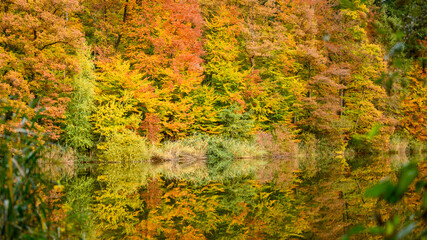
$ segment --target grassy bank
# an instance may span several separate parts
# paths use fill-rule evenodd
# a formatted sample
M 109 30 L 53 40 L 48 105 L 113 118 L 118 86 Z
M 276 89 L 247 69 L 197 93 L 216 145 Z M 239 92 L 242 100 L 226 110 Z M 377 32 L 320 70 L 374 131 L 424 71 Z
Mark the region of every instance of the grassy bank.
M 397 135 L 391 137 L 390 142 L 389 153 L 394 154 L 404 155 L 405 154 L 417 155 L 422 154 L 427 152 L 427 142 L 422 142 L 412 138 L 408 138 Z
M 254 141 L 249 141 L 227 138 L 219 136 L 196 135 L 179 141 L 168 141 L 159 146 L 152 146 L 150 149 L 150 160 L 154 162 L 163 161 L 171 161 L 186 162 L 200 160 L 206 160 L 216 154 L 222 154 L 226 158 L 230 157 L 233 158 L 258 158 L 262 157 L 267 153 L 263 147 Z

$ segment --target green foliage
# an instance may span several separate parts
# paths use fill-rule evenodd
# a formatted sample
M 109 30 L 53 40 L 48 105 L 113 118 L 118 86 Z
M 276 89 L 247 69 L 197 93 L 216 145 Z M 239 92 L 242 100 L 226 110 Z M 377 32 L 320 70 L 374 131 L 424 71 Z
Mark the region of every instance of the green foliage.
M 2 238 L 7 240 L 16 239 L 30 239 L 35 238 L 42 239 L 46 239 L 47 235 L 47 218 L 48 210 L 41 198 L 41 189 L 44 185 L 38 162 L 42 146 L 36 129 L 34 123 L 23 117 L 20 124 L 15 128 L 4 128 L 0 135 L 0 194 L 1 203 L 0 204 L 0 234 Z M 0 111 L 0 125 L 4 126 L 7 119 L 7 113 L 11 110 L 1 106 Z
M 352 135 L 352 137 L 349 143 L 349 147 L 353 148 L 356 152 L 361 153 L 373 153 L 378 152 L 383 149 L 375 147 L 376 141 L 377 139 L 380 134 L 380 131 L 383 126 L 382 124 L 378 124 L 373 125 L 371 129 L 366 133 L 362 135 L 356 134 Z M 386 143 L 382 142 L 378 144 L 381 144 L 382 146 Z
M 94 231 L 93 227 L 95 226 L 93 221 L 91 207 L 94 185 L 94 178 L 89 178 L 82 177 L 80 178 L 73 178 L 67 181 L 67 186 L 65 192 L 65 201 L 62 208 L 66 209 L 66 217 L 62 221 L 66 223 L 65 229 L 67 236 L 62 235 L 69 238 L 74 237 L 93 239 L 94 237 Z
M 253 135 L 254 122 L 251 118 L 251 114 L 248 112 L 243 113 L 239 113 L 239 109 L 235 104 L 231 107 L 225 109 L 218 113 L 218 121 L 222 126 L 222 130 L 221 135 L 225 137 L 239 139 L 251 139 Z
M 114 98 L 108 102 L 104 104 L 97 107 L 96 112 L 92 116 L 94 132 L 98 134 L 106 140 L 114 134 L 123 132 L 128 128 L 132 129 L 136 129 L 141 120 L 139 115 L 133 112 L 134 108 L 130 95 L 125 95 L 122 99 L 118 99 Z M 102 141 L 98 146 L 99 149 L 105 149 L 105 145 Z
M 206 60 L 205 69 L 206 79 L 202 82 L 214 89 L 217 97 L 215 104 L 218 108 L 228 107 L 236 103 L 242 105 L 244 104 L 242 93 L 245 88 L 244 78 L 248 73 L 244 69 L 244 63 L 238 58 L 242 51 L 242 46 L 237 35 L 239 34 L 241 30 L 239 25 L 240 19 L 239 19 L 235 8 L 224 3 L 210 6 L 205 9 L 206 21 L 206 28 L 204 32 L 206 40 L 204 47 L 206 52 L 205 59 Z
M 427 21 L 423 13 L 427 7 L 426 1 L 418 0 L 411 0 L 407 1 L 382 1 L 376 5 L 382 8 L 384 12 L 384 17 L 389 21 L 383 21 L 383 26 L 380 30 L 391 28 L 391 35 L 390 31 L 384 33 L 390 33 L 384 37 L 394 38 L 393 37 L 404 42 L 404 56 L 407 58 L 421 58 L 424 56 L 420 53 L 424 51 L 420 40 L 424 40 L 427 35 L 427 32 L 424 26 L 426 25 Z M 392 47 L 395 42 L 390 40 Z
M 222 172 L 226 169 L 233 163 L 234 159 L 234 157 L 231 151 L 231 149 L 227 148 L 224 143 L 220 138 L 211 138 L 208 143 L 206 154 L 208 158 L 207 165 L 211 171 L 213 175 L 217 172 Z
M 415 139 L 411 139 L 409 142 L 408 146 L 410 153 L 414 154 L 415 155 L 421 155 L 426 152 L 427 152 L 427 144 L 426 142 L 422 142 Z
M 90 117 L 95 107 L 94 104 L 95 97 L 94 84 L 95 77 L 94 72 L 94 67 L 89 56 L 90 54 L 89 49 L 82 49 L 78 56 L 80 70 L 78 74 L 74 76 L 72 86 L 73 84 L 73 93 L 67 111 L 66 117 L 65 138 L 65 142 L 73 148 L 83 150 L 92 148 L 94 144 L 93 139 L 92 127 L 90 121 Z
M 150 159 L 150 155 L 146 139 L 136 134 L 133 131 L 127 130 L 122 132 L 115 132 L 110 135 L 105 143 L 105 149 L 102 156 L 106 161 L 113 162 L 120 161 L 124 162 L 129 161 L 146 161 Z
M 218 113 L 219 109 L 216 106 L 217 96 L 214 90 L 209 86 L 202 86 L 195 92 L 193 96 L 194 102 L 194 109 L 193 111 L 198 113 L 194 123 L 191 127 L 191 132 L 195 133 L 216 134 L 220 134 L 222 125 L 218 124 Z
M 102 150 L 106 148 L 106 141 L 111 141 L 112 136 L 116 134 L 129 134 L 135 135 L 136 129 L 140 127 L 144 115 L 152 111 L 156 104 L 156 99 L 151 90 L 150 84 L 144 79 L 142 74 L 130 68 L 130 63 L 121 59 L 120 57 L 113 57 L 103 62 L 98 62 L 98 66 L 96 88 L 97 92 L 96 101 L 96 111 L 92 114 L 91 119 L 94 133 L 98 134 L 100 139 L 98 143 L 98 148 Z M 134 133 L 129 133 L 129 129 L 134 131 Z
M 96 180 L 100 187 L 95 190 L 92 196 L 93 202 L 91 205 L 91 210 L 93 213 L 93 217 L 95 224 L 94 229 L 96 232 L 96 238 L 107 239 L 121 239 L 134 233 L 136 225 L 139 221 L 140 214 L 143 210 L 143 200 L 141 196 L 138 192 L 139 188 L 145 186 L 149 178 L 149 166 L 144 163 L 129 163 L 123 164 L 104 165 Z

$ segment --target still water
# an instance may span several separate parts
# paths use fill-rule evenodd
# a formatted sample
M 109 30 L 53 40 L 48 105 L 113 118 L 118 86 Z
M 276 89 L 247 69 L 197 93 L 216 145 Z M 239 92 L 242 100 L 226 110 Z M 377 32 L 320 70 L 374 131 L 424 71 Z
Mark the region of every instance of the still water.
M 238 239 L 338 239 L 357 223 L 367 226 L 375 224 L 375 216 L 379 215 L 386 220 L 395 214 L 402 214 L 412 209 L 406 204 L 390 206 L 364 196 L 365 189 L 385 177 L 394 178 L 399 167 L 409 160 L 406 156 L 394 155 L 392 156 L 360 157 L 349 159 L 334 157 L 319 159 L 302 156 L 298 158 L 280 159 L 247 159 L 235 160 L 227 169 L 217 170 L 208 169 L 203 161 L 188 163 L 166 163 L 152 164 L 144 162 L 107 164 L 93 163 L 46 165 L 45 169 L 50 181 L 58 185 L 47 196 L 47 202 L 54 210 L 50 219 L 56 223 L 58 230 L 64 239 Z

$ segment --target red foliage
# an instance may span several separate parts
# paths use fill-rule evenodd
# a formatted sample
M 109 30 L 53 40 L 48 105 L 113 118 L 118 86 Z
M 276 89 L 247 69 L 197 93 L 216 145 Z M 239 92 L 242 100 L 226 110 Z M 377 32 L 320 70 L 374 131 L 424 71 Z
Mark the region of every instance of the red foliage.
M 160 134 L 161 130 L 160 119 L 155 113 L 147 113 L 144 120 L 142 122 L 140 126 L 140 129 L 145 132 L 145 136 L 152 142 L 158 143 L 161 139 L 161 135 Z

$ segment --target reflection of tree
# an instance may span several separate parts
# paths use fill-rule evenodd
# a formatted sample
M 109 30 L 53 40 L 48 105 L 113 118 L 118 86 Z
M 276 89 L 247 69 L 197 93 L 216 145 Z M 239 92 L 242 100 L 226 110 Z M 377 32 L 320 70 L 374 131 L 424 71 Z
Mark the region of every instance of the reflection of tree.
M 364 196 L 365 190 L 370 187 L 371 184 L 378 181 L 383 178 L 392 174 L 390 158 L 377 156 L 375 157 L 366 158 L 362 160 L 357 161 L 361 163 L 353 163 L 360 165 L 354 167 L 351 172 L 350 179 L 352 187 L 345 192 L 349 207 L 348 212 L 350 223 L 355 224 L 355 223 L 372 224 L 374 219 L 372 218 L 375 205 L 375 201 Z M 384 207 L 383 212 L 386 216 L 387 219 L 392 210 Z
M 93 212 L 95 213 L 98 224 L 97 229 L 97 233 L 98 237 L 107 238 L 120 238 L 124 236 L 133 233 L 135 229 L 134 226 L 139 222 L 138 217 L 143 208 L 143 201 L 138 192 L 138 188 L 147 184 L 147 179 L 149 175 L 149 166 L 144 164 L 109 164 L 101 167 L 102 174 L 98 176 L 98 180 L 102 188 L 95 192 L 95 202 L 93 206 Z
M 308 227 L 307 218 L 303 212 L 304 206 L 294 193 L 298 184 L 294 182 L 283 188 L 276 188 L 274 183 L 261 184 L 250 175 L 237 176 L 233 178 L 226 177 L 220 182 L 204 179 L 199 180 L 190 176 L 189 180 L 185 180 L 186 175 L 171 177 L 158 176 L 153 177 L 153 172 L 162 171 L 143 164 L 115 164 L 101 166 L 102 174 L 97 177 L 101 188 L 95 191 L 94 203 L 92 209 L 95 214 L 97 223 L 97 236 L 106 239 L 122 238 L 137 239 L 155 239 L 159 238 L 174 239 L 201 239 L 221 237 L 246 239 L 255 236 L 261 238 L 273 238 L 281 236 L 300 236 Z
M 350 226 L 360 224 L 369 225 L 375 223 L 373 216 L 376 202 L 372 199 L 366 198 L 364 195 L 365 190 L 373 183 L 391 174 L 390 164 L 388 160 L 381 157 L 369 158 L 360 158 L 349 160 L 339 157 L 327 159 L 317 159 L 317 163 L 321 165 L 321 170 L 317 176 L 309 181 L 305 181 L 300 188 L 300 192 L 306 200 L 312 202 L 309 211 L 311 218 L 312 227 L 311 232 L 316 236 L 322 239 L 337 239 L 341 236 L 348 230 Z M 389 219 L 392 209 L 383 206 L 381 212 L 385 219 Z
M 426 219 L 427 211 L 427 184 L 425 180 L 427 176 L 427 161 L 423 160 L 419 162 L 413 161 L 404 165 L 399 171 L 396 181 L 390 181 L 390 179 L 385 179 L 375 184 L 366 191 L 366 196 L 376 198 L 375 218 L 376 222 L 370 225 L 363 224 L 356 227 L 347 232 L 343 239 L 349 240 L 350 236 L 363 233 L 372 238 L 374 234 L 381 236 L 385 239 L 425 239 L 427 235 L 426 227 L 427 223 Z M 385 216 L 382 210 L 384 210 L 384 206 L 391 208 L 395 208 L 399 211 L 390 213 L 388 210 Z

